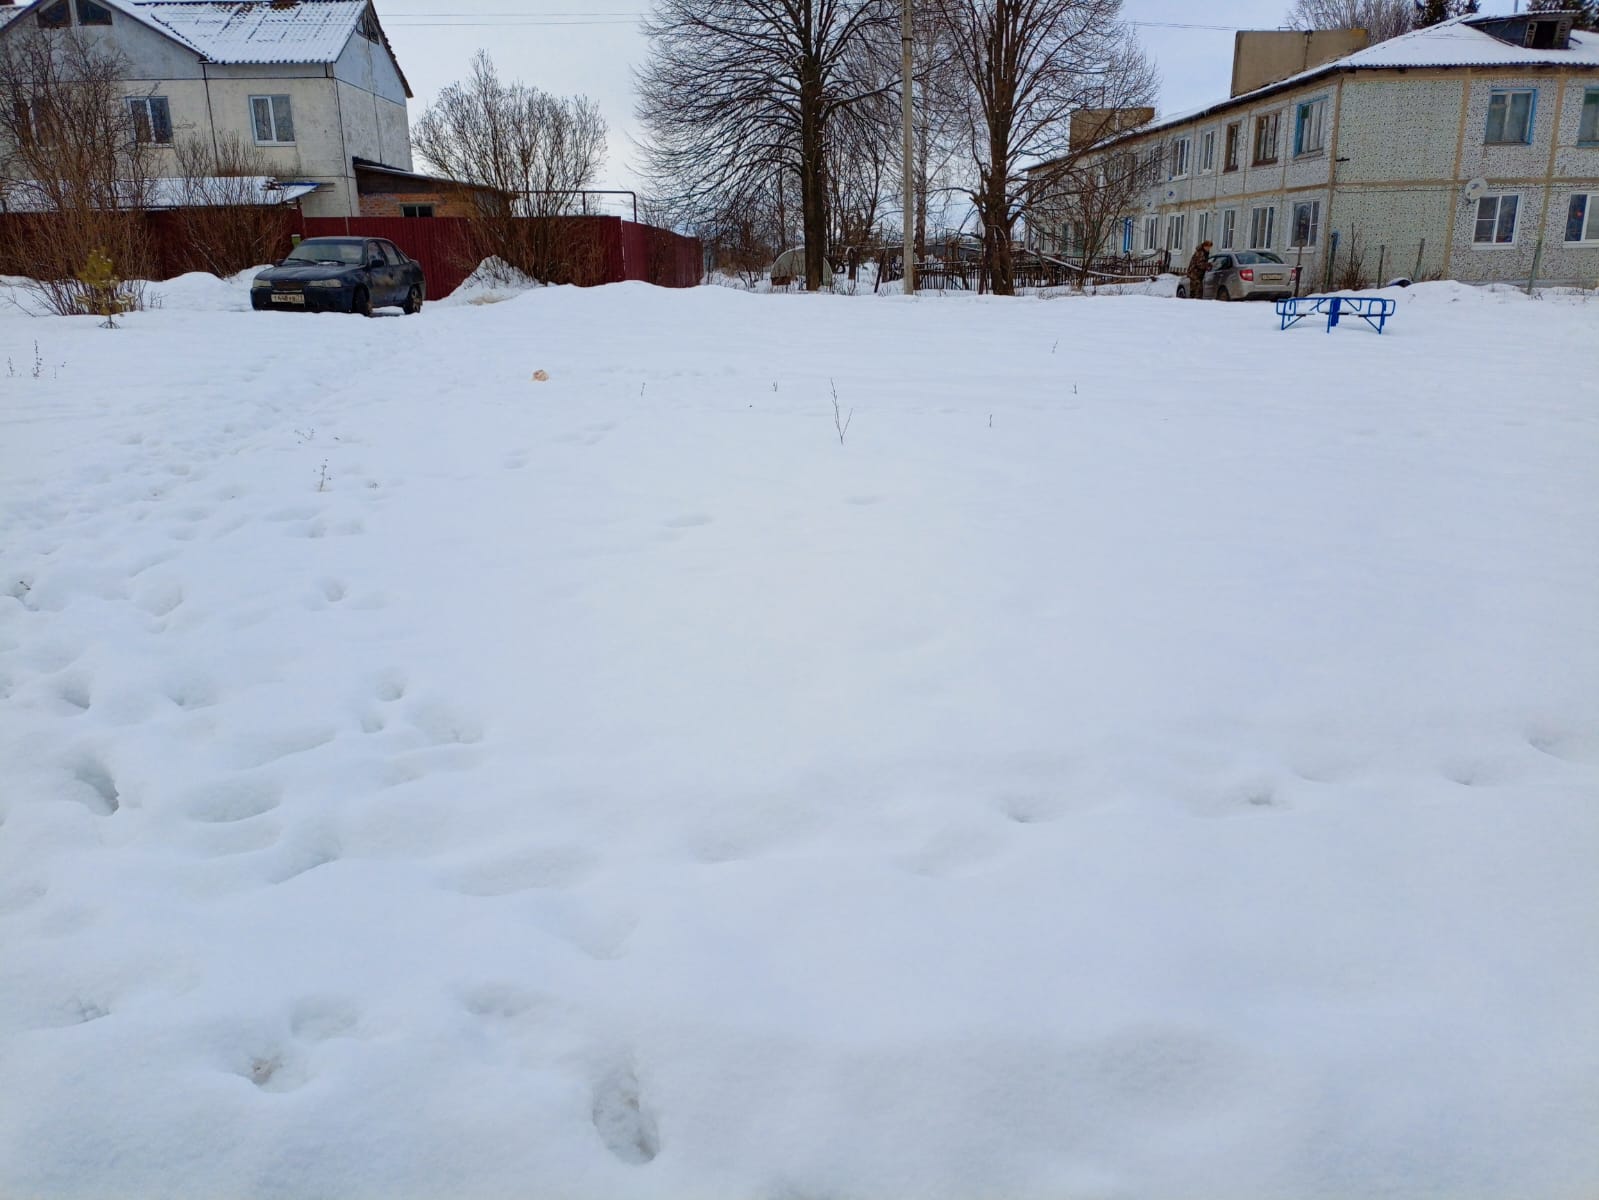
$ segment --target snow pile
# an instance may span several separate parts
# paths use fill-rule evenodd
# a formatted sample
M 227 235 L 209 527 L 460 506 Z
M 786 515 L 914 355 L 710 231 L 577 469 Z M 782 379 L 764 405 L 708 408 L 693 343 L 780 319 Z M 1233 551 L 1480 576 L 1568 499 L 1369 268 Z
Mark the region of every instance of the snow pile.
M 1358 324 L 1278 332 L 1271 308 L 1129 297 L 1049 304 L 970 298 L 882 303 L 623 285 L 384 318 L 154 310 L 104 332 L 91 320 L 1 318 L 0 567 L 0 1196 L 521 1197 L 1491 1198 L 1583 1200 L 1599 1191 L 1593 1132 L 1599 1105 L 1599 626 L 1597 306 L 1412 287 L 1381 338 Z
M 150 306 L 166 310 L 188 312 L 250 311 L 250 285 L 257 274 L 271 265 L 264 264 L 224 279 L 208 273 L 197 272 L 146 285 L 146 301 Z
M 447 296 L 434 302 L 446 306 L 474 305 L 479 306 L 500 303 L 544 285 L 498 257 L 491 257 L 482 261 L 467 278 Z

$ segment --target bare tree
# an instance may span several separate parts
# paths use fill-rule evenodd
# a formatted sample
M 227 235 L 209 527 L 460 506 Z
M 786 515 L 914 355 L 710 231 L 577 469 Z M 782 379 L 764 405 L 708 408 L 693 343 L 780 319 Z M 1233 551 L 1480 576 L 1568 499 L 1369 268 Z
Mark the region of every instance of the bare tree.
M 1364 28 L 1368 33 L 1372 45 L 1411 31 L 1415 26 L 1416 9 L 1413 0 L 1296 0 L 1287 17 L 1287 22 L 1292 28 L 1304 30 Z
M 1055 172 L 1064 172 L 1096 145 L 1070 139 L 1070 116 L 1075 110 L 1123 108 L 1146 104 L 1156 89 L 1156 74 L 1121 17 L 1121 0 L 943 0 L 944 33 L 960 76 L 960 89 L 947 98 L 959 111 L 974 174 L 969 194 L 982 230 L 984 270 L 996 294 L 1015 294 L 1012 241 L 1017 220 L 1054 181 L 1053 173 L 1026 170 L 1039 159 L 1055 163 Z
M 898 137 L 898 106 L 891 102 L 887 91 L 894 83 L 892 77 L 883 80 L 884 91 L 849 122 L 841 122 L 828 141 L 826 180 L 830 221 L 829 251 L 836 270 L 841 260 L 853 282 L 861 261 L 871 247 L 884 241 L 882 227 L 887 216 L 901 207 L 897 188 L 901 153 Z
M 809 289 L 821 287 L 829 231 L 828 152 L 830 144 L 849 144 L 843 128 L 854 120 L 871 121 L 867 106 L 897 80 L 897 75 L 867 69 L 875 52 L 890 53 L 897 9 L 886 0 L 658 0 L 643 26 L 651 42 L 649 60 L 639 76 L 639 117 L 645 128 L 646 167 L 654 192 L 685 220 L 749 203 L 775 179 L 790 174 L 797 182 Z
M 960 92 L 962 76 L 949 49 L 945 23 L 936 5 L 922 4 L 914 9 L 914 59 L 917 64 L 915 119 L 913 125 L 913 162 L 914 242 L 918 260 L 926 259 L 929 225 L 940 229 L 948 225 L 951 202 L 960 188 L 959 164 L 962 157 L 962 117 L 964 106 L 949 101 Z
M 1150 164 L 1131 150 L 1109 150 L 1086 160 L 1080 159 L 1073 162 L 1056 183 L 1058 201 L 1045 210 L 1069 236 L 1063 237 L 1062 252 L 1076 254 L 1085 280 L 1093 261 L 1104 253 L 1120 223 L 1133 212 L 1138 200 L 1151 182 Z
M 9 265 L 31 279 L 34 293 L 50 310 L 64 315 L 105 308 L 103 289 L 80 279 L 97 253 L 122 280 L 149 278 L 154 266 L 144 214 L 152 154 L 148 134 L 136 119 L 126 85 L 126 63 L 112 50 L 75 29 L 45 30 L 28 25 L 0 40 L 0 196 L 7 209 L 24 215 L 11 221 Z M 118 282 L 116 304 L 136 308 L 143 294 L 137 284 Z
M 476 204 L 478 220 L 473 224 L 474 255 L 497 258 L 504 264 L 546 282 L 567 282 L 592 277 L 594 242 L 560 218 L 570 215 L 580 196 L 598 177 L 607 151 L 607 125 L 596 106 L 585 97 L 557 98 L 523 82 L 502 80 L 487 52 L 477 53 L 468 80 L 447 86 L 412 129 L 416 152 L 441 175 L 464 184 Z
M 171 182 L 173 210 L 171 217 L 181 240 L 186 265 L 226 277 L 260 264 L 278 260 L 287 249 L 291 233 L 287 210 L 279 203 L 271 169 L 261 153 L 235 133 L 226 133 L 213 140 L 197 137 L 182 138 L 174 144 L 175 177 Z
M 525 211 L 532 215 L 558 215 L 571 211 L 578 194 L 597 179 L 606 155 L 608 127 L 595 105 L 585 97 L 557 98 L 521 81 L 503 81 L 487 51 L 475 55 L 469 79 L 447 86 L 412 129 L 413 142 L 420 156 L 446 178 L 487 188 L 502 195 L 525 198 Z
M 775 211 L 769 206 L 746 205 L 720 213 L 697 229 L 697 234 L 709 252 L 716 271 L 737 279 L 745 288 L 753 289 L 782 249 L 786 239 L 775 218 Z

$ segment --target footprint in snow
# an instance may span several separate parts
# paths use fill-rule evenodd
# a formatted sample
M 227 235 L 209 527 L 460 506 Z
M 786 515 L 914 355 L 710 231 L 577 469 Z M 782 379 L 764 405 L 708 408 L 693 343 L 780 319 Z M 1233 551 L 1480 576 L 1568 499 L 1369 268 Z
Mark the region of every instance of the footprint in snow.
M 604 1077 L 595 1087 L 592 1111 L 593 1124 L 603 1143 L 618 1160 L 629 1165 L 642 1166 L 654 1160 L 661 1151 L 656 1121 L 643 1103 L 637 1078 L 631 1067 L 621 1067 Z

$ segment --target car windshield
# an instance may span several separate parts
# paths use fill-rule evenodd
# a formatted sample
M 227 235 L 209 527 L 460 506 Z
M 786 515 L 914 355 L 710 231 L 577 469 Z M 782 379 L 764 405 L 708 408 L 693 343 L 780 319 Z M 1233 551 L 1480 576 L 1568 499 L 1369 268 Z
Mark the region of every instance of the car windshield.
M 1270 264 L 1282 264 L 1283 260 L 1275 254 L 1270 252 L 1246 252 L 1238 253 L 1238 262 L 1243 265 L 1248 265 L 1265 263 Z
M 363 261 L 363 243 L 359 241 L 320 241 L 312 240 L 301 243 L 292 250 L 285 262 L 298 263 L 331 263 L 341 265 L 360 265 Z

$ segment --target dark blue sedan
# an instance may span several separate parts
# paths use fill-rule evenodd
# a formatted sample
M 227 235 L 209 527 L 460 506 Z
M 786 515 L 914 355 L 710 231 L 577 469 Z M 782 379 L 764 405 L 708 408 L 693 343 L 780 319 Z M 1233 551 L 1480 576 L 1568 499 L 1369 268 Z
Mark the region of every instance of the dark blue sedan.
M 259 273 L 252 282 L 251 303 L 255 310 L 331 311 L 371 315 L 376 307 L 399 306 L 409 315 L 420 311 L 426 295 L 426 283 L 421 266 L 385 239 L 356 237 L 322 237 L 302 240 L 281 263 Z

